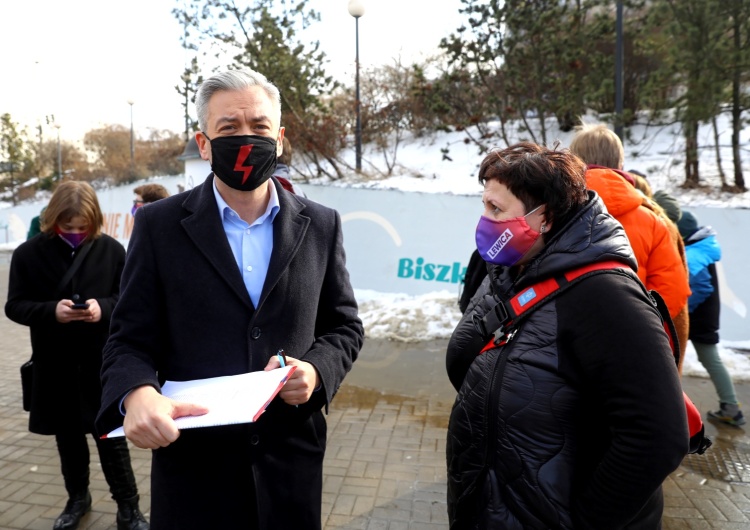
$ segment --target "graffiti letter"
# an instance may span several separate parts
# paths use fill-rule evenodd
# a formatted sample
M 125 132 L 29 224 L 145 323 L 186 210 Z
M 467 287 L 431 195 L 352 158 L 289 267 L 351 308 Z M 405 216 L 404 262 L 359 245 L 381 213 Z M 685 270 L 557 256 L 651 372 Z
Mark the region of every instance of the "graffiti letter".
M 451 283 L 458 283 L 462 282 L 464 278 L 466 273 L 467 267 L 461 268 L 461 264 L 458 262 L 453 262 L 452 273 Z
M 408 278 L 414 275 L 413 267 L 413 261 L 408 258 L 403 258 L 399 260 L 398 275 L 399 278 Z
M 435 279 L 435 269 L 436 265 L 431 263 L 428 263 L 424 265 L 424 274 L 422 278 L 423 280 L 430 281 Z

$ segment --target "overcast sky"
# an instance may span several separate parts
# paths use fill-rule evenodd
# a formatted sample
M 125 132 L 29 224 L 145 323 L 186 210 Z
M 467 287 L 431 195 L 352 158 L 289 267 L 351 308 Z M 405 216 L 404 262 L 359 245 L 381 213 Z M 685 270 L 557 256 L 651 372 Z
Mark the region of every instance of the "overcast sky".
M 10 113 L 14 120 L 32 128 L 52 114 L 61 126 L 62 138 L 78 141 L 87 130 L 108 123 L 130 124 L 130 100 L 134 101 L 133 113 L 136 130 L 145 134 L 148 128 L 183 130 L 184 119 L 179 97 L 174 88 L 188 58 L 181 46 L 181 28 L 170 12 L 179 0 L 131 0 L 125 3 L 99 0 L 27 0 L 2 4 L 0 15 L 0 113 Z M 439 40 L 457 27 L 459 0 L 362 0 L 367 11 L 360 21 L 360 62 L 363 69 L 385 63 L 400 55 L 406 60 L 423 58 L 434 51 Z M 310 4 L 321 13 L 321 23 L 311 30 L 309 41 L 318 39 L 330 60 L 327 69 L 341 81 L 353 83 L 355 48 L 355 20 L 347 13 L 348 0 L 311 0 Z M 56 129 L 44 125 L 44 136 L 55 136 Z

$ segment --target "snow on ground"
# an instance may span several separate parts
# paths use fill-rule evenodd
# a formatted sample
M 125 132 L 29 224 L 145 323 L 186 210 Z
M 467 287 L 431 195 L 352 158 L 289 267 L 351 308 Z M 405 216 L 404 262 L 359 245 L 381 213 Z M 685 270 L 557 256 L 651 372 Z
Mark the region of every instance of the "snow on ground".
M 458 293 L 442 291 L 416 296 L 394 293 L 387 293 L 355 289 L 355 296 L 359 305 L 359 315 L 364 324 L 367 339 L 385 339 L 403 342 L 415 342 L 438 339 L 449 339 L 461 316 L 457 303 Z M 735 381 L 750 381 L 750 341 L 728 341 L 719 343 L 719 352 L 723 363 Z M 683 369 L 683 375 L 702 377 L 709 376 L 698 360 L 692 344 L 688 343 Z
M 719 352 L 721 360 L 735 381 L 750 381 L 750 341 L 735 342 L 729 341 L 719 343 Z M 694 349 L 692 343 L 688 343 L 685 360 L 683 366 L 683 375 L 703 377 L 708 377 L 708 374 L 698 360 Z
M 443 290 L 418 296 L 396 293 L 385 293 L 369 290 L 355 289 L 355 296 L 359 305 L 359 315 L 365 326 L 367 338 L 389 339 L 404 342 L 415 342 L 427 340 L 449 338 L 461 316 L 457 303 L 458 297 L 456 293 Z

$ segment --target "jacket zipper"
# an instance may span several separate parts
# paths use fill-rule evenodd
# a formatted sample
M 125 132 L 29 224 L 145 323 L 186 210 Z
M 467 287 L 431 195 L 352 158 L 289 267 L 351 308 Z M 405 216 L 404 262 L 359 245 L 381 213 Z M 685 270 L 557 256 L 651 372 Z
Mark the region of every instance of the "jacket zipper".
M 500 348 L 498 355 L 493 364 L 490 381 L 485 406 L 485 431 L 487 434 L 487 442 L 485 445 L 485 453 L 483 467 L 494 467 L 496 454 L 497 428 L 498 428 L 496 415 L 502 388 L 501 382 L 504 376 L 504 369 L 507 362 L 508 355 L 507 348 L 518 330 L 512 330 L 505 342 Z
M 508 355 L 506 349 L 517 333 L 520 329 L 512 327 L 508 332 L 504 343 L 498 346 L 500 349 L 498 353 L 498 357 L 494 360 L 491 375 L 485 406 L 485 431 L 488 437 L 485 446 L 485 451 L 483 468 L 494 467 L 496 455 L 497 427 L 496 413 L 502 388 L 501 383 L 504 376 L 504 370 Z M 511 284 L 511 292 L 518 283 L 523 274 L 520 274 Z M 494 284 L 491 289 L 494 293 Z

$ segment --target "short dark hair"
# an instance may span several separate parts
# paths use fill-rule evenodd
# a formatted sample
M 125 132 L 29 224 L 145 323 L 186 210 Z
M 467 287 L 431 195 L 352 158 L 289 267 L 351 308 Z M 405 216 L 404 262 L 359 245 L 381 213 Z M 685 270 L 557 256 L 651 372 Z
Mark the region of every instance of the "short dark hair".
M 145 184 L 135 188 L 133 192 L 141 197 L 146 204 L 154 202 L 161 199 L 169 197 L 169 193 L 165 187 L 159 184 Z
M 524 205 L 527 213 L 542 204 L 546 205 L 544 215 L 546 220 L 550 222 L 567 217 L 570 212 L 586 203 L 588 199 L 585 176 L 586 165 L 582 160 L 567 149 L 552 149 L 530 142 L 521 142 L 504 149 L 493 150 L 487 154 L 481 164 L 478 179 L 482 185 L 489 180 L 495 180 L 505 185 Z

